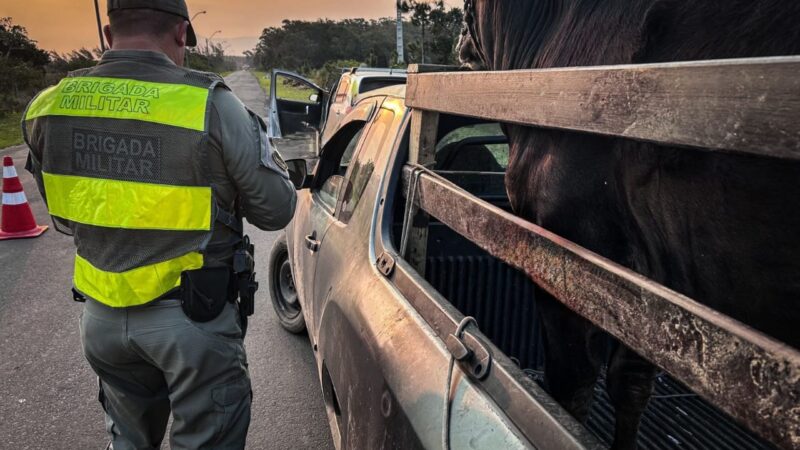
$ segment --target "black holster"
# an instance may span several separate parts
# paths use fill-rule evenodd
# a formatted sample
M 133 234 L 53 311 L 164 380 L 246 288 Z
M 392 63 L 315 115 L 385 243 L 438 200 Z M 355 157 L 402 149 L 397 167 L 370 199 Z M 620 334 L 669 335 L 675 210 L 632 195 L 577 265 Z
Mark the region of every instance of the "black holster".
M 183 311 L 190 320 L 197 322 L 207 322 L 216 318 L 223 310 L 227 302 L 235 302 L 236 296 L 234 275 L 230 267 L 216 267 L 185 271 L 181 275 L 181 303 Z
M 239 309 L 240 319 L 243 335 L 247 332 L 248 317 L 254 314 L 255 293 L 258 289 L 259 285 L 255 278 L 254 245 L 251 244 L 248 236 L 244 236 L 241 243 L 234 253 L 233 267 L 233 271 L 236 277 L 239 300 Z

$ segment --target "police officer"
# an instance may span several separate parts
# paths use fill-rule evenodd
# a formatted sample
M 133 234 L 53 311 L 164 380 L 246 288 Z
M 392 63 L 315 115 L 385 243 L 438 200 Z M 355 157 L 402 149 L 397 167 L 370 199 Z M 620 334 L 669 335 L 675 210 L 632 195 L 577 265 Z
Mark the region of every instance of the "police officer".
M 108 0 L 109 24 L 104 30 L 111 47 L 96 67 L 72 73 L 57 85 L 40 93 L 26 109 L 23 128 L 30 149 L 29 164 L 58 228 L 75 237 L 74 298 L 85 303 L 80 325 L 85 356 L 99 377 L 107 428 L 115 450 L 160 448 L 171 410 L 174 418 L 170 440 L 173 449 L 243 449 L 250 418 L 251 389 L 243 340 L 245 299 L 253 293 L 251 248 L 243 243 L 241 216 L 260 229 L 275 230 L 284 227 L 293 217 L 296 198 L 284 164 L 267 139 L 263 120 L 245 108 L 218 76 L 182 68 L 186 47 L 197 44 L 184 0 Z

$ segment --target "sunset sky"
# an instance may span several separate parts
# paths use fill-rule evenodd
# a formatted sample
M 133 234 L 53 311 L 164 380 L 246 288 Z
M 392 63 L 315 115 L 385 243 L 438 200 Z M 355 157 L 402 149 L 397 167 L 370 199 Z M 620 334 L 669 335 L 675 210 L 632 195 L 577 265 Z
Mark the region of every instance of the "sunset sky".
M 204 10 L 208 13 L 198 16 L 193 24 L 200 38 L 211 35 L 218 30 L 223 31 L 213 40 L 227 42 L 229 54 L 238 54 L 253 46 L 265 27 L 277 25 L 284 19 L 310 19 L 325 18 L 336 19 L 358 17 L 373 18 L 395 16 L 394 0 L 187 0 L 191 14 Z M 82 47 L 99 47 L 94 15 L 93 0 L 0 0 L 0 17 L 11 16 L 15 23 L 25 26 L 28 30 L 30 37 L 37 40 L 41 48 L 63 52 Z M 449 6 L 463 6 L 463 0 L 446 0 Z M 105 24 L 106 0 L 100 0 L 102 17 Z

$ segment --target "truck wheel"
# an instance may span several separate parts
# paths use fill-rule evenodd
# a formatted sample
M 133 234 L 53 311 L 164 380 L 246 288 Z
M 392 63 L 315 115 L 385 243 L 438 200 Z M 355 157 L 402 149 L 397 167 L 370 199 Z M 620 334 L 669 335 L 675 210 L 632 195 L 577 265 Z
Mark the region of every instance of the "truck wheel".
M 272 249 L 269 260 L 269 292 L 274 310 L 282 327 L 292 333 L 299 334 L 306 330 L 306 326 L 297 293 L 289 260 L 287 244 L 285 234 L 283 234 L 276 241 Z

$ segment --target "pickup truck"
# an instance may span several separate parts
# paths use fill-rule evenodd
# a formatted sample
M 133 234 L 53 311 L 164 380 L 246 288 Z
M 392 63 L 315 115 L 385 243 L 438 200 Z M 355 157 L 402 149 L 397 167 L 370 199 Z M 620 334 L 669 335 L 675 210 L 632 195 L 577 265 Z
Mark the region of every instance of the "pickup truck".
M 334 443 L 339 449 L 406 448 L 451 449 L 604 448 L 613 440 L 613 410 L 600 379 L 595 394 L 596 399 L 587 424 L 580 424 L 551 399 L 542 388 L 542 342 L 532 279 L 431 216 L 422 221 L 406 204 L 415 205 L 416 190 L 412 189 L 420 175 L 437 178 L 452 196 L 470 196 L 502 213 L 511 211 L 503 182 L 509 147 L 498 122 L 442 113 L 432 129 L 434 156 L 424 167 L 410 169 L 411 111 L 406 105 L 406 86 L 400 85 L 361 93 L 333 130 L 322 130 L 322 97 L 314 98 L 307 109 L 273 98 L 274 113 L 283 130 L 283 139 L 274 140 L 279 151 L 292 140 L 287 130 L 315 129 L 320 134 L 330 133 L 313 165 L 302 159 L 288 159 L 291 177 L 299 191 L 296 216 L 272 249 L 269 266 L 269 294 L 279 321 L 291 333 L 307 332 L 313 349 Z M 665 373 L 660 374 L 640 431 L 640 449 L 702 448 L 763 449 L 773 448 Z M 407 236 L 423 228 L 424 253 L 408 252 Z M 320 89 L 297 75 L 286 75 L 309 89 Z

